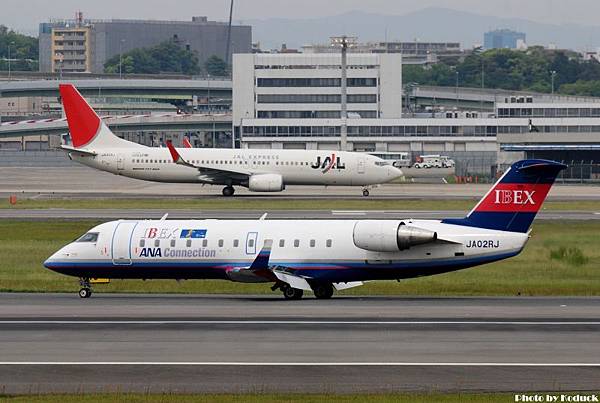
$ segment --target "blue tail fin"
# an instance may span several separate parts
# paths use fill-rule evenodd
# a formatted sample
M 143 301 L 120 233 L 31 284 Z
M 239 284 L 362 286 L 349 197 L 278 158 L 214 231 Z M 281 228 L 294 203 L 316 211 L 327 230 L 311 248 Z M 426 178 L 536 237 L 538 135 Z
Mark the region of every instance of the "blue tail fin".
M 548 193 L 558 174 L 568 166 L 557 162 L 544 160 L 523 160 L 513 164 L 464 219 L 449 219 L 443 220 L 444 223 L 498 230 L 524 233 L 528 231 L 537 213 L 541 207 Z

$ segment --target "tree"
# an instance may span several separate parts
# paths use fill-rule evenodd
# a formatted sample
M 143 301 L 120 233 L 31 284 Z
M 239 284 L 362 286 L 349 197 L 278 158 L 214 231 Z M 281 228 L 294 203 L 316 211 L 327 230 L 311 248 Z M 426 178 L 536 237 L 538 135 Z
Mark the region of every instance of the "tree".
M 151 47 L 134 49 L 122 55 L 115 55 L 106 62 L 104 66 L 107 73 L 118 73 L 121 62 L 121 71 L 126 74 L 147 74 L 176 73 L 190 75 L 195 75 L 201 72 L 197 55 L 193 52 L 182 47 L 174 41 L 167 41 Z
M 205 68 L 208 74 L 215 76 L 224 77 L 229 75 L 229 67 L 226 62 L 222 59 L 215 55 L 210 56 L 205 63 Z
M 10 47 L 11 68 L 16 71 L 33 71 L 38 70 L 38 42 L 37 38 L 32 37 L 20 34 L 12 30 L 9 30 L 5 25 L 0 25 L 0 70 L 8 70 L 8 64 L 7 59 L 9 55 L 9 45 Z
M 460 63 L 455 60 L 445 61 L 430 67 L 426 66 L 406 66 L 403 71 L 403 81 L 408 82 L 417 82 L 424 85 L 453 86 L 456 81 L 455 71 L 459 72 L 460 84 L 467 87 L 481 87 L 482 67 L 485 75 L 485 87 L 512 90 L 527 90 L 539 92 L 551 92 L 552 72 L 556 70 L 555 91 L 578 95 L 586 95 L 599 94 L 600 72 L 600 63 L 594 60 L 584 62 L 577 53 L 568 51 L 549 51 L 541 47 L 532 47 L 525 51 L 521 51 L 505 49 L 496 49 L 485 51 L 475 50 Z

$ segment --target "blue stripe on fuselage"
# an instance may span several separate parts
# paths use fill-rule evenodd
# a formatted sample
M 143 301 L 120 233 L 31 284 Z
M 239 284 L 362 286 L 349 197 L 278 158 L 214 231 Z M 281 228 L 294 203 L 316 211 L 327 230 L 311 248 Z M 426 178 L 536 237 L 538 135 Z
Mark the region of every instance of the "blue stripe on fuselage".
M 314 262 L 271 262 L 272 265 L 290 268 L 297 274 L 309 277 L 335 282 L 353 281 L 357 279 L 365 280 L 383 278 L 406 278 L 422 276 L 451 271 L 497 261 L 515 256 L 520 253 L 520 250 L 509 252 L 473 257 L 433 260 L 414 262 L 395 262 L 384 264 L 371 263 L 367 264 L 364 260 L 356 261 Z M 75 276 L 78 270 L 87 271 L 98 270 L 97 277 L 103 277 L 103 271 L 116 268 L 124 274 L 134 272 L 138 270 L 151 275 L 152 270 L 184 269 L 189 270 L 190 278 L 202 278 L 198 272 L 192 269 L 213 270 L 224 270 L 234 267 L 248 267 L 248 262 L 197 262 L 135 261 L 127 267 L 113 265 L 111 261 L 90 261 L 82 262 L 55 261 L 51 262 L 45 262 L 45 266 L 49 269 Z

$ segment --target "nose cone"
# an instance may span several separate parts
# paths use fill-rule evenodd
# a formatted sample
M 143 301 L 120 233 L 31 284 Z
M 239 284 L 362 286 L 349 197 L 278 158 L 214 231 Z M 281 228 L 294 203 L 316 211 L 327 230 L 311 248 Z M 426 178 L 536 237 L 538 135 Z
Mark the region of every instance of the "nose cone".
M 387 172 L 389 181 L 403 177 L 404 175 L 401 169 L 397 168 L 393 166 L 387 166 Z

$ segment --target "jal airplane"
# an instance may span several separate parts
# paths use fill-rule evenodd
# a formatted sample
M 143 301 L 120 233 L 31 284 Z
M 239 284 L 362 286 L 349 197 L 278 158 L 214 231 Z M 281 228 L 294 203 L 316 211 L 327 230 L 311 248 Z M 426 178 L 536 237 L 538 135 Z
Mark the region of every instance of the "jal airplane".
M 330 298 L 334 291 L 354 287 L 371 280 L 395 280 L 439 274 L 497 261 L 519 255 L 528 240 L 530 227 L 556 177 L 566 166 L 557 162 L 541 160 L 526 160 L 514 163 L 465 218 L 437 220 L 267 220 L 264 215 L 260 220 L 166 220 L 119 220 L 98 225 L 75 241 L 62 248 L 44 262 L 45 267 L 56 272 L 80 278 L 80 298 L 91 296 L 91 279 L 221 279 L 244 283 L 273 283 L 272 290 L 281 290 L 286 299 L 300 299 L 305 291 L 312 291 L 317 299 Z
M 119 138 L 110 131 L 73 85 L 61 84 L 59 88 L 73 145 L 62 145 L 71 159 L 88 166 L 115 174 L 148 181 L 224 185 L 223 196 L 234 195 L 234 186 L 243 186 L 254 192 L 281 192 L 289 185 L 362 186 L 364 196 L 368 196 L 370 186 L 388 182 L 402 176 L 402 172 L 388 162 L 373 156 L 355 152 L 312 150 L 269 150 L 233 149 L 192 149 L 189 144 L 178 151 L 169 144 L 169 149 L 145 146 Z

